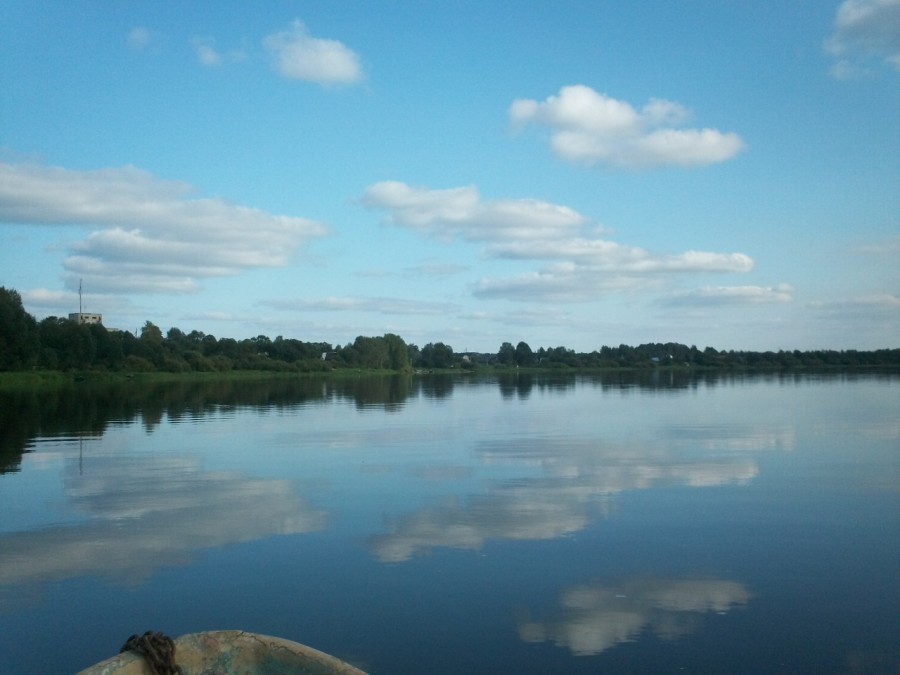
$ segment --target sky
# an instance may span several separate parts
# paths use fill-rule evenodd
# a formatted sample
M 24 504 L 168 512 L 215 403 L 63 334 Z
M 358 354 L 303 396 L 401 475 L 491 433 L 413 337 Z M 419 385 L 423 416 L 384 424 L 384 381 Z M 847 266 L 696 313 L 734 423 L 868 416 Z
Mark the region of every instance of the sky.
M 79 311 L 103 313 L 106 327 L 134 331 L 146 323 L 238 339 L 263 335 L 339 345 L 392 332 L 419 346 L 439 341 L 461 351 L 496 352 L 503 342 L 591 351 L 606 345 L 676 342 L 720 349 L 872 349 L 900 347 L 900 0 L 686 0 L 522 2 L 199 2 L 7 0 L 0 6 L 0 286 L 17 290 L 36 319 Z

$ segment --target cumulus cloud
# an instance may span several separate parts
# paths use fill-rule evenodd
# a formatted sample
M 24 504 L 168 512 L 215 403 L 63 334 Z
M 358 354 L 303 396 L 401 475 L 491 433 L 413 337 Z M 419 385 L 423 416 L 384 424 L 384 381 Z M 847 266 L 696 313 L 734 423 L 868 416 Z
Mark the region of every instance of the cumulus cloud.
M 900 0 L 845 0 L 838 8 L 835 19 L 833 35 L 824 43 L 826 48 L 836 59 L 831 72 L 836 78 L 849 78 L 866 73 L 868 64 L 874 61 L 885 64 L 900 72 Z
M 564 263 L 545 267 L 541 269 L 506 278 L 482 278 L 473 286 L 473 293 L 476 297 L 487 298 L 502 298 L 519 302 L 581 302 L 596 299 L 599 295 L 620 292 L 626 292 L 660 287 L 660 280 L 634 275 L 600 272 L 589 267 L 572 263 Z
M 648 579 L 628 582 L 618 587 L 609 587 L 599 584 L 575 586 L 565 591 L 561 596 L 559 617 L 547 622 L 521 621 L 518 634 L 523 641 L 535 643 L 550 641 L 580 656 L 597 655 L 619 644 L 637 639 L 644 630 L 651 629 L 661 639 L 673 640 L 693 632 L 697 624 L 697 615 L 713 612 L 721 614 L 746 605 L 753 596 L 742 583 L 719 579 Z
M 756 304 L 787 303 L 793 300 L 793 288 L 785 283 L 775 286 L 758 286 L 754 285 L 734 286 L 706 286 L 673 296 L 663 302 L 666 304 L 707 306 L 712 305 L 735 305 Z
M 489 241 L 524 238 L 541 240 L 573 234 L 589 221 L 571 208 L 533 199 L 509 199 L 482 201 L 478 189 L 473 186 L 437 190 L 410 186 L 397 180 L 375 183 L 365 191 L 362 201 L 366 206 L 390 211 L 389 222 L 443 238 L 460 238 L 471 241 Z
M 274 215 L 261 210 L 231 203 L 217 198 L 197 198 L 188 184 L 164 180 L 131 166 L 91 171 L 78 171 L 39 165 L 0 164 L 0 222 L 94 227 L 88 237 L 71 245 L 71 253 L 63 265 L 74 277 L 84 277 L 93 289 L 122 292 L 190 292 L 198 289 L 198 279 L 234 275 L 252 268 L 285 266 L 304 243 L 326 233 L 323 225 L 303 218 Z
M 509 242 L 488 247 L 488 253 L 500 257 L 519 259 L 539 259 L 560 260 L 538 270 L 507 278 L 484 278 L 475 283 L 474 294 L 480 297 L 501 297 L 518 301 L 534 301 L 575 302 L 593 300 L 600 294 L 660 288 L 673 274 L 720 273 L 745 273 L 753 269 L 754 261 L 742 253 L 722 253 L 691 251 L 679 254 L 654 254 L 640 248 L 627 246 L 604 240 L 576 239 L 540 244 L 533 242 Z
M 127 41 L 128 45 L 133 49 L 140 51 L 148 47 L 151 41 L 151 33 L 146 27 L 135 27 L 128 33 Z
M 520 99 L 513 102 L 509 110 L 510 121 L 516 130 L 532 124 L 550 129 L 551 146 L 556 155 L 567 161 L 589 166 L 604 165 L 616 167 L 645 168 L 669 166 L 696 167 L 725 161 L 732 158 L 746 146 L 736 133 L 723 133 L 716 129 L 682 128 L 690 117 L 689 111 L 678 103 L 653 98 L 639 111 L 626 102 L 617 100 L 583 85 L 561 87 L 559 94 L 541 101 Z
M 360 81 L 363 76 L 358 55 L 339 41 L 312 37 L 303 23 L 296 19 L 288 29 L 264 37 L 263 44 L 271 57 L 275 68 L 285 78 L 315 82 L 321 84 L 352 84 Z
M 77 294 L 70 291 L 53 290 L 40 288 L 22 292 L 21 296 L 26 303 L 30 306 L 54 307 L 65 306 L 72 307 L 78 298 Z
M 741 272 L 750 271 L 753 267 L 753 260 L 741 253 L 725 254 L 697 251 L 689 251 L 676 255 L 654 255 L 641 248 L 626 246 L 602 239 L 573 238 L 548 242 L 521 241 L 507 242 L 490 246 L 488 252 L 498 257 L 518 259 L 558 259 L 578 261 L 589 264 L 596 269 L 646 273 L 653 272 L 708 271 Z
M 365 192 L 361 200 L 367 207 L 388 210 L 388 222 L 443 239 L 485 242 L 484 254 L 489 257 L 516 260 L 542 260 L 551 263 L 541 269 L 510 278 L 482 279 L 474 286 L 474 295 L 482 297 L 503 297 L 514 300 L 579 301 L 594 299 L 597 294 L 661 286 L 665 275 L 684 273 L 739 273 L 753 270 L 754 260 L 741 253 L 720 253 L 691 250 L 680 254 L 655 254 L 640 248 L 623 245 L 595 236 L 585 236 L 588 228 L 602 235 L 603 231 L 585 217 L 569 207 L 532 199 L 505 199 L 484 201 L 475 186 L 436 190 L 410 186 L 402 182 L 390 181 L 373 184 Z M 655 114 L 660 117 L 675 113 L 659 111 Z

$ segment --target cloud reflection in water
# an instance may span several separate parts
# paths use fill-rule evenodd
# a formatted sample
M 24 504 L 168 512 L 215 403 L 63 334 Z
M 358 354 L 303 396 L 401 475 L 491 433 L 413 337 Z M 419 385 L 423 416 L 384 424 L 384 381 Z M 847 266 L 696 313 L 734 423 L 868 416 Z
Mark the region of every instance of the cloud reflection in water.
M 72 470 L 66 478 L 66 492 L 76 509 L 90 517 L 84 522 L 0 535 L 0 585 L 16 585 L 61 580 L 86 575 L 98 575 L 134 584 L 161 567 L 188 563 L 193 551 L 260 539 L 272 535 L 309 532 L 324 529 L 328 513 L 314 508 L 295 494 L 287 480 L 254 479 L 238 473 L 203 471 L 196 460 L 169 458 L 124 459 L 110 456 L 84 477 Z
M 453 499 L 446 503 L 404 516 L 389 524 L 388 532 L 369 538 L 370 551 L 382 562 L 401 562 L 436 547 L 478 550 L 489 539 L 539 540 L 556 538 L 586 528 L 595 517 L 606 515 L 611 509 L 610 499 L 621 492 L 665 486 L 709 487 L 746 484 L 759 474 L 755 459 L 732 452 L 684 458 L 661 446 L 640 444 L 599 447 L 595 444 L 568 440 L 559 443 L 550 437 L 524 440 L 483 443 L 476 450 L 484 464 L 502 464 L 539 470 L 540 475 L 495 482 L 487 487 L 485 494 L 477 495 L 465 502 Z
M 596 655 L 624 642 L 635 641 L 647 627 L 662 639 L 673 640 L 697 630 L 700 615 L 711 612 L 724 613 L 747 604 L 752 596 L 745 586 L 733 580 L 649 580 L 633 581 L 617 588 L 594 584 L 574 587 L 561 594 L 559 616 L 547 622 L 520 621 L 519 634 L 522 641 L 535 643 L 550 641 L 580 656 Z

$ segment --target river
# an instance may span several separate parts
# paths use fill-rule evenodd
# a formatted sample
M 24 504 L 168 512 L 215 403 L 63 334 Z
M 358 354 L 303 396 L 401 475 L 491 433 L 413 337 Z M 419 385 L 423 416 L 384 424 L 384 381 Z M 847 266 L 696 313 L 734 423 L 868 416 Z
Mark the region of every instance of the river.
M 475 377 L 374 377 L 163 384 L 77 385 L 57 391 L 0 394 L 0 673 L 72 673 L 114 654 L 130 634 L 159 629 L 173 636 L 205 630 L 240 629 L 301 641 L 376 674 L 672 672 L 863 673 L 900 672 L 900 381 L 897 375 L 729 375 L 655 371 L 641 374 Z

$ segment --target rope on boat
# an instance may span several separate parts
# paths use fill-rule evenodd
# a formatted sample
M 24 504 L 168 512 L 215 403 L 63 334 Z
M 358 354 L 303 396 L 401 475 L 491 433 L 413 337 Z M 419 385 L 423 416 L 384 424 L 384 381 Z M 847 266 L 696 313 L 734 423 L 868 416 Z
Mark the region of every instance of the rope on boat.
M 146 631 L 142 636 L 131 635 L 120 650 L 120 653 L 131 651 L 143 656 L 154 675 L 182 675 L 183 671 L 175 662 L 175 642 L 161 632 Z

